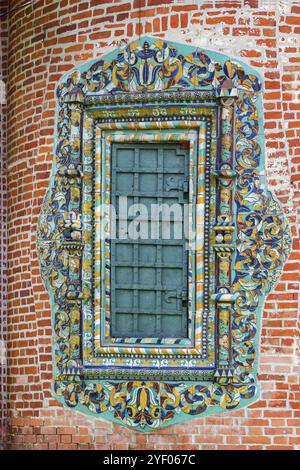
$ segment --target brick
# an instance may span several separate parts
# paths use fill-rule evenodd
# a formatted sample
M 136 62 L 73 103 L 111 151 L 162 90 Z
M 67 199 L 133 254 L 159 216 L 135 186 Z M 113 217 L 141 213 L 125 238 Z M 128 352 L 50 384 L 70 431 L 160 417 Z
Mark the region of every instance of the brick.
M 221 0 L 214 2 L 159 0 L 106 1 L 102 0 L 60 0 L 56 2 L 38 1 L 32 15 L 31 7 L 11 13 L 9 22 L 12 26 L 8 43 L 7 23 L 1 19 L 1 49 L 5 80 L 9 82 L 11 96 L 8 116 L 1 106 L 0 129 L 7 131 L 5 118 L 9 119 L 7 159 L 3 159 L 0 146 L 0 193 L 8 199 L 0 199 L 0 240 L 8 241 L 1 236 L 4 221 L 8 221 L 9 252 L 8 257 L 8 279 L 10 372 L 7 386 L 9 390 L 9 404 L 13 412 L 10 418 L 10 448 L 14 450 L 142 449 L 185 450 L 195 449 L 286 450 L 298 449 L 300 444 L 299 372 L 296 368 L 296 345 L 299 338 L 298 314 L 299 296 L 299 227 L 300 163 L 300 115 L 298 83 L 299 79 L 299 45 L 295 39 L 300 31 L 300 3 L 291 0 L 289 7 L 280 17 L 275 10 L 263 8 L 259 0 Z M 173 40 L 185 38 L 193 44 L 205 38 L 208 43 L 232 52 L 233 56 L 245 60 L 261 72 L 265 80 L 263 99 L 265 142 L 268 164 L 269 186 L 275 193 L 289 215 L 293 237 L 293 251 L 279 283 L 269 296 L 264 310 L 260 367 L 261 399 L 248 408 L 230 413 L 197 419 L 152 433 L 136 433 L 100 420 L 95 420 L 66 409 L 51 396 L 52 365 L 51 354 L 51 320 L 48 296 L 41 281 L 36 256 L 35 230 L 40 207 L 48 185 L 52 162 L 56 83 L 64 73 L 80 63 L 95 57 L 138 34 L 151 34 L 166 39 L 171 28 Z M 3 283 L 0 283 L 0 305 L 3 298 Z M 3 323 L 3 315 L 0 309 L 0 334 Z M 9 164 L 8 183 L 4 176 Z
M 178 28 L 179 24 L 179 16 L 177 15 L 172 15 L 170 19 L 170 22 L 171 28 Z
M 254 24 L 258 26 L 276 26 L 276 20 L 275 18 L 265 17 L 256 17 L 258 18 L 254 18 Z
M 207 17 L 206 24 L 218 24 L 222 23 L 232 25 L 235 23 L 235 17 L 233 16 L 220 16 L 216 17 L 208 18 Z
M 286 23 L 289 25 L 300 25 L 300 16 L 287 16 L 286 19 Z

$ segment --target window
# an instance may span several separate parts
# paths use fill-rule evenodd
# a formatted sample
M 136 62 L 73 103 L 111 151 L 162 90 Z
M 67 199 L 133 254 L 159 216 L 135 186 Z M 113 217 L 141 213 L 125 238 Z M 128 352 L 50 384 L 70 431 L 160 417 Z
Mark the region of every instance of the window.
M 188 310 L 188 255 L 185 244 L 184 233 L 184 204 L 188 205 L 189 200 L 188 173 L 188 151 L 180 144 L 135 143 L 131 144 L 120 143 L 112 145 L 111 202 L 116 211 L 117 236 L 115 240 L 111 240 L 110 263 L 111 298 L 110 312 L 111 318 L 111 336 L 114 340 L 132 337 L 137 338 L 140 342 L 147 338 L 154 338 L 154 342 L 160 342 L 167 338 L 187 338 Z
M 103 110 L 94 96 L 92 107 L 86 109 L 83 140 L 84 206 L 83 235 L 85 242 L 83 249 L 83 263 L 95 260 L 94 266 L 89 266 L 84 290 L 91 293 L 82 305 L 83 322 L 90 327 L 83 329 L 83 351 L 86 367 L 96 367 L 103 378 L 112 379 L 118 375 L 136 380 L 150 377 L 174 380 L 178 376 L 193 380 L 198 377 L 212 378 L 215 371 L 215 303 L 212 297 L 215 291 L 214 270 L 216 254 L 208 249 L 212 232 L 211 218 L 215 212 L 215 181 L 212 177 L 212 169 L 216 164 L 217 120 L 218 106 L 207 108 L 201 96 L 197 98 L 192 94 L 178 109 L 173 102 L 171 107 L 164 103 L 158 108 L 156 102 L 140 109 L 138 96 L 137 103 L 119 106 L 113 111 Z M 129 210 L 142 202 L 142 218 L 150 219 L 151 225 L 147 224 L 148 234 L 142 237 L 127 233 L 133 225 L 135 217 Z M 132 218 L 132 223 L 119 238 L 119 197 L 127 197 L 125 219 Z M 151 217 L 151 210 L 155 209 L 159 221 L 161 208 L 169 209 L 176 207 L 177 213 L 171 214 L 169 227 L 164 223 L 153 225 L 156 217 Z M 115 263 L 126 263 L 125 253 L 134 269 L 120 282 L 121 271 Z M 94 141 L 95 145 L 93 165 L 90 164 L 89 150 Z M 178 267 L 170 267 L 170 262 L 175 256 L 179 252 Z M 193 119 L 190 115 L 190 100 L 194 100 Z M 147 270 L 142 265 L 143 259 L 153 266 Z M 174 224 L 181 234 L 174 239 Z M 116 223 L 110 226 L 113 210 Z M 147 285 L 153 272 L 155 282 Z M 163 233 L 162 229 L 169 229 L 171 233 Z M 88 322 L 92 311 L 92 322 Z M 169 267 L 162 268 L 169 261 Z
M 148 430 L 202 414 L 244 406 L 256 398 L 255 373 L 259 322 L 263 298 L 275 283 L 288 252 L 290 240 L 286 222 L 276 200 L 264 189 L 260 106 L 256 107 L 260 96 L 261 84 L 254 70 L 218 54 L 200 51 L 192 47 L 146 38 L 71 72 L 58 86 L 58 107 L 56 161 L 51 182 L 41 213 L 38 232 L 38 246 L 43 278 L 51 295 L 53 318 L 55 362 L 55 396 L 64 403 L 81 411 L 96 414 L 139 430 Z

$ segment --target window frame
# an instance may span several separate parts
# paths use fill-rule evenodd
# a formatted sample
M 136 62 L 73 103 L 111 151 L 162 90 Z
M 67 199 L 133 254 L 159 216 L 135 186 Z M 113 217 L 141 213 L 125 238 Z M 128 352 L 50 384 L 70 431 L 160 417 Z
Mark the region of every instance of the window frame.
M 276 283 L 291 246 L 288 224 L 277 201 L 266 188 L 263 152 L 263 131 L 260 78 L 254 69 L 220 54 L 152 38 L 142 38 L 123 49 L 114 51 L 103 59 L 97 59 L 69 73 L 59 84 L 57 90 L 58 105 L 55 160 L 49 189 L 43 204 L 38 226 L 38 248 L 42 276 L 50 296 L 53 318 L 54 396 L 63 403 L 86 413 L 98 415 L 141 431 L 165 426 L 194 416 L 238 408 L 255 401 L 258 391 L 256 375 L 260 320 L 264 297 Z M 94 269 L 92 251 L 86 254 L 88 238 L 83 230 L 83 188 L 92 187 L 94 146 L 84 136 L 88 127 L 84 118 L 88 109 L 92 120 L 105 118 L 108 123 L 120 118 L 120 128 L 127 121 L 131 129 L 135 129 L 136 111 L 157 103 L 155 120 L 164 124 L 166 118 L 158 113 L 167 104 L 182 103 L 182 99 L 190 110 L 182 122 L 195 123 L 194 104 L 198 99 L 206 110 L 214 104 L 218 109 L 215 156 L 217 160 L 212 176 L 218 195 L 211 244 L 211 256 L 215 257 L 216 288 L 208 300 L 215 305 L 215 361 L 213 374 L 191 379 L 192 368 L 187 355 L 181 355 L 187 369 L 181 367 L 170 380 L 162 375 L 160 367 L 145 370 L 145 374 L 138 377 L 130 372 L 137 364 L 123 348 L 124 358 L 128 360 L 128 368 L 125 373 L 108 360 L 102 369 L 85 363 L 93 351 L 93 310 L 88 308 L 83 320 L 83 308 L 91 299 L 90 269 Z M 151 77 L 152 82 L 141 84 L 139 70 L 153 62 L 159 72 Z M 92 211 L 84 221 L 92 230 Z M 121 110 L 129 104 L 129 113 L 124 117 Z M 93 205 L 93 198 L 89 196 L 88 204 Z M 83 169 L 82 154 L 86 160 Z
M 189 104 L 181 107 L 182 116 L 176 116 L 172 108 L 161 105 L 159 112 L 164 117 L 161 121 L 157 115 L 154 122 L 152 115 L 157 113 L 157 105 L 151 106 L 139 116 L 139 107 L 118 108 L 118 118 L 113 122 L 113 111 L 106 107 L 104 111 L 94 98 L 92 108 L 83 108 L 83 135 L 82 148 L 88 149 L 88 157 L 83 153 L 84 194 L 83 207 L 87 207 L 90 200 L 90 206 L 83 214 L 88 213 L 87 220 L 83 219 L 83 227 L 85 244 L 83 252 L 83 266 L 87 257 L 92 261 L 93 243 L 95 241 L 96 258 L 93 267 L 88 270 L 93 276 L 93 282 L 90 277 L 82 288 L 88 294 L 82 305 L 83 325 L 89 325 L 83 328 L 83 351 L 85 374 L 93 373 L 88 368 L 97 368 L 100 375 L 102 369 L 105 378 L 114 378 L 117 374 L 134 379 L 152 377 L 163 377 L 174 380 L 179 374 L 187 380 L 212 379 L 215 371 L 215 348 L 207 346 L 216 343 L 214 318 L 215 302 L 211 298 L 215 290 L 214 274 L 215 256 L 213 251 L 204 250 L 204 243 L 199 249 L 198 255 L 199 275 L 206 286 L 206 294 L 204 299 L 202 289 L 198 289 L 196 302 L 203 306 L 197 309 L 198 315 L 190 311 L 190 341 L 183 340 L 177 345 L 172 337 L 170 344 L 156 346 L 145 339 L 138 348 L 139 339 L 133 339 L 114 345 L 106 342 L 119 343 L 110 339 L 108 317 L 101 312 L 98 305 L 93 306 L 92 299 L 100 297 L 102 273 L 99 264 L 99 256 L 104 255 L 106 269 L 109 264 L 109 245 L 104 249 L 97 249 L 99 241 L 94 239 L 102 229 L 91 223 L 91 212 L 101 205 L 102 192 L 99 188 L 106 188 L 105 200 L 108 205 L 110 200 L 110 194 L 107 188 L 107 176 L 110 172 L 111 142 L 142 142 L 145 137 L 153 142 L 170 141 L 190 143 L 190 167 L 199 159 L 199 171 L 201 175 L 197 191 L 192 197 L 198 197 L 206 191 L 210 192 L 215 185 L 212 170 L 216 165 L 217 147 L 217 127 L 219 108 L 216 103 L 208 102 L 205 95 L 198 94 L 198 111 L 191 117 Z M 206 201 L 206 210 L 212 222 L 205 233 L 208 248 L 213 234 L 215 203 L 215 194 Z M 90 164 L 90 147 L 94 137 L 93 155 L 94 169 Z M 211 271 L 204 281 L 204 264 Z M 89 320 L 91 310 L 95 316 L 94 326 Z M 127 121 L 125 116 L 135 114 L 134 121 Z M 194 282 L 190 282 L 190 294 L 195 291 Z M 101 163 L 101 155 L 105 155 L 105 164 Z M 102 325 L 102 338 L 97 334 Z M 93 185 L 97 189 L 93 200 Z M 109 285 L 105 285 L 105 290 L 109 292 Z M 121 96 L 117 98 L 122 102 L 125 99 Z M 95 296 L 90 291 L 94 286 Z M 207 325 L 203 334 L 203 324 Z M 195 211 L 194 201 L 190 200 Z M 88 195 L 85 187 L 90 188 Z M 99 214 L 94 220 L 100 220 Z M 192 269 L 192 278 L 196 275 Z M 147 113 L 149 121 L 145 122 Z

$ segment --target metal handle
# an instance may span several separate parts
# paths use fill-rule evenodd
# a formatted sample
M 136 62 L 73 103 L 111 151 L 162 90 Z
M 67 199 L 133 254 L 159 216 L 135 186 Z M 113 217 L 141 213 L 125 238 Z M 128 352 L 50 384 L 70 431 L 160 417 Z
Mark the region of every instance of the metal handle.
M 183 289 L 183 290 L 172 291 L 168 291 L 164 293 L 164 297 L 166 302 L 169 303 L 171 303 L 171 299 L 176 299 L 181 300 L 181 301 L 183 305 L 187 303 L 188 299 L 188 293 L 187 289 Z

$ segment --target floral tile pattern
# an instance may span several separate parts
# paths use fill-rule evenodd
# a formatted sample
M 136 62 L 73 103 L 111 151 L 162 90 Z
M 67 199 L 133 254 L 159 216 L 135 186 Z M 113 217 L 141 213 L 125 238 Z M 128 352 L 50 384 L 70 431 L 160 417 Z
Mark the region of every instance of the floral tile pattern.
M 38 245 L 42 277 L 51 297 L 53 317 L 53 332 L 55 397 L 67 405 L 85 413 L 111 420 L 141 431 L 160 428 L 196 416 L 234 409 L 247 405 L 257 399 L 258 389 L 256 378 L 261 312 L 265 296 L 275 285 L 289 252 L 291 242 L 288 224 L 278 203 L 266 187 L 264 168 L 264 150 L 261 99 L 261 81 L 255 70 L 225 56 L 193 47 L 150 38 L 143 38 L 103 58 L 95 60 L 73 71 L 63 78 L 57 89 L 58 108 L 55 158 L 50 186 L 42 207 L 38 230 Z M 215 108 L 217 134 L 207 150 L 210 157 L 204 168 L 205 177 L 197 187 L 198 193 L 209 199 L 215 193 L 215 210 L 207 210 L 203 219 L 209 235 L 205 243 L 203 257 L 208 256 L 208 266 L 196 256 L 196 273 L 214 287 L 214 293 L 203 287 L 207 303 L 195 309 L 208 314 L 201 316 L 201 328 L 208 331 L 207 318 L 214 312 L 215 339 L 212 344 L 215 360 L 212 376 L 192 375 L 192 364 L 184 369 L 175 364 L 179 374 L 150 376 L 146 370 L 140 377 L 135 371 L 116 367 L 117 362 L 108 362 L 106 368 L 85 366 L 86 345 L 94 358 L 95 326 L 101 330 L 101 311 L 95 323 L 95 304 L 92 300 L 95 259 L 93 243 L 89 251 L 89 234 L 95 231 L 92 207 L 95 189 L 99 183 L 94 178 L 95 168 L 101 172 L 103 168 L 96 159 L 98 138 L 102 131 L 108 136 L 117 128 L 127 136 L 138 127 L 156 132 L 155 127 L 186 132 L 199 128 L 199 122 Z M 117 353 L 120 365 L 125 356 L 139 353 L 130 342 L 124 356 L 121 348 Z M 145 345 L 141 366 L 149 360 L 149 351 Z M 99 257 L 109 256 L 109 246 L 99 251 Z M 189 352 L 183 350 L 177 354 L 187 361 Z M 104 329 L 109 332 L 109 319 L 104 318 Z

